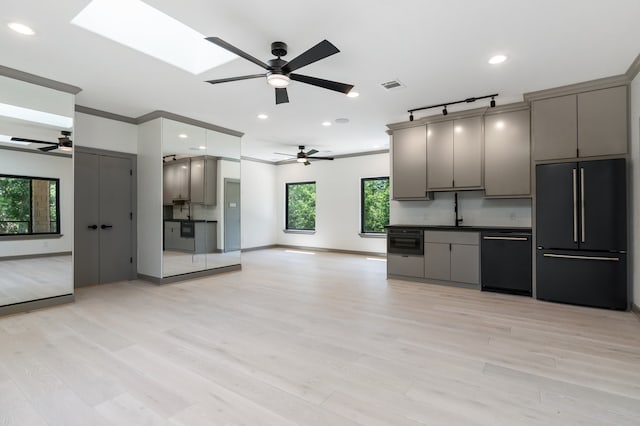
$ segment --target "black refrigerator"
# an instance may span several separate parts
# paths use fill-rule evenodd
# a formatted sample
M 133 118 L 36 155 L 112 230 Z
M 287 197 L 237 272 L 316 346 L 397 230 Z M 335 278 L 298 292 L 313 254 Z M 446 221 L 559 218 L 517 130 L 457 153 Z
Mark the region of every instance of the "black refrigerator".
M 626 159 L 612 159 L 540 165 L 536 165 L 536 295 L 538 299 L 588 306 L 624 310 L 628 309 L 627 265 L 626 260 L 627 240 Z

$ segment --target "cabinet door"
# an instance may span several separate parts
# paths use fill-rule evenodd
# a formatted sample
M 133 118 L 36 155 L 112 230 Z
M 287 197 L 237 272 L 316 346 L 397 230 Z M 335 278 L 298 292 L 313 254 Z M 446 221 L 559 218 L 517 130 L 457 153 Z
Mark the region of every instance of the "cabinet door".
M 453 170 L 454 164 L 453 121 L 448 121 L 430 124 L 427 127 L 427 185 L 429 189 L 438 190 L 452 188 L 454 179 Z
M 530 115 L 528 110 L 485 116 L 484 179 L 485 195 L 490 196 L 525 196 L 530 194 Z
M 421 256 L 411 256 L 405 255 L 387 254 L 387 275 L 397 275 L 421 278 L 423 277 L 424 269 L 424 258 Z
M 426 127 L 423 126 L 397 130 L 393 132 L 392 147 L 392 164 L 393 168 L 392 181 L 393 199 L 426 198 Z
M 548 160 L 572 158 L 577 157 L 577 95 L 569 95 L 560 97 L 541 100 L 533 102 L 531 116 L 534 160 Z
M 187 160 L 178 164 L 177 163 L 176 172 L 177 177 L 176 198 L 178 199 L 185 200 L 189 200 L 190 190 L 189 192 L 190 178 L 190 162 L 187 158 Z
M 451 244 L 451 281 L 473 284 L 479 284 L 479 280 L 480 266 L 479 268 L 480 255 L 479 246 L 475 245 L 467 245 Z
M 193 203 L 204 203 L 205 185 L 205 162 L 204 158 L 199 158 L 197 159 L 191 159 L 190 188 L 190 201 Z
M 453 136 L 453 188 L 482 188 L 483 134 L 482 117 L 474 117 L 454 121 L 453 124 L 454 131 Z
M 163 166 L 163 205 L 171 205 L 173 200 L 175 196 L 176 188 L 175 190 L 176 185 L 175 184 L 176 180 L 174 164 L 168 163 Z
M 450 244 L 446 243 L 425 243 L 425 250 L 424 257 L 425 261 L 424 266 L 424 274 L 425 278 L 428 278 L 447 281 L 451 279 L 451 259 Z
M 578 139 L 579 157 L 585 157 L 607 155 L 618 155 L 627 153 L 627 86 L 621 86 L 577 94 L 578 112 Z

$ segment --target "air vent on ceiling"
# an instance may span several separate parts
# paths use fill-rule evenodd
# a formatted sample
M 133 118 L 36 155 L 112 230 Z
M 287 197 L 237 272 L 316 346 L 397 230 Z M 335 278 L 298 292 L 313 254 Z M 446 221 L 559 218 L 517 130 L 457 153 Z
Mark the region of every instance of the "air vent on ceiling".
M 387 90 L 395 90 L 406 87 L 405 86 L 405 85 L 397 79 L 393 80 L 392 80 L 382 83 L 381 84 L 382 87 Z

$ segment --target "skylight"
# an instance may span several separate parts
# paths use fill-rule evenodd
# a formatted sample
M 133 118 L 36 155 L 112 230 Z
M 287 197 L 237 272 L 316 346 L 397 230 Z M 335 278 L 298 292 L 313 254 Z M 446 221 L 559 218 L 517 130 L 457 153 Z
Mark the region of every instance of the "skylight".
M 49 113 L 32 109 L 17 106 L 8 104 L 0 103 L 0 116 L 8 117 L 33 122 L 59 127 L 64 128 L 71 128 L 73 125 L 73 118 L 56 114 Z
M 194 74 L 198 74 L 235 59 L 237 56 L 205 40 L 205 36 L 173 18 L 139 0 L 94 0 L 70 22 L 78 26 L 175 66 Z

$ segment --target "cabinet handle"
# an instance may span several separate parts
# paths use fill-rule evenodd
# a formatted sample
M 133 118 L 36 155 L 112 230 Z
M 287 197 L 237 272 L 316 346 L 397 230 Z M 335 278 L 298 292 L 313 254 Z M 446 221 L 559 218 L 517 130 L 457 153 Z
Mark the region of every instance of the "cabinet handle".
M 585 198 L 584 179 L 585 175 L 584 168 L 581 168 L 580 171 L 581 205 L 581 242 L 584 243 L 585 241 L 586 226 L 585 223 Z
M 578 229 L 578 225 L 577 220 L 578 222 L 577 205 L 577 192 L 576 188 L 577 184 L 577 170 L 572 168 L 573 186 L 573 238 L 574 242 L 578 243 L 578 235 L 577 237 Z
M 543 254 L 543 257 L 559 258 L 566 259 L 590 260 L 607 261 L 617 261 L 621 259 L 617 257 L 611 257 L 589 256 L 566 255 L 552 254 Z
M 96 230 L 98 227 L 95 223 L 94 225 L 90 225 L 86 228 Z
M 483 239 L 486 240 L 498 240 L 517 241 L 526 241 L 529 239 L 526 237 L 506 237 L 488 236 L 484 236 Z
M 100 228 L 104 230 L 105 229 L 109 229 L 113 227 L 114 226 L 110 225 L 102 224 Z

